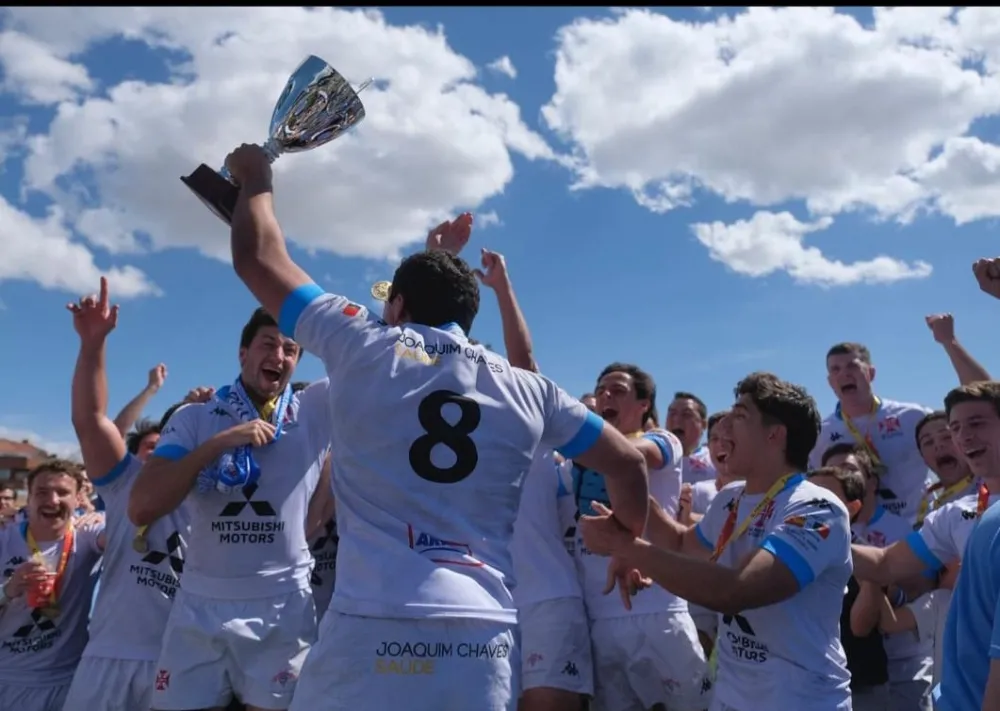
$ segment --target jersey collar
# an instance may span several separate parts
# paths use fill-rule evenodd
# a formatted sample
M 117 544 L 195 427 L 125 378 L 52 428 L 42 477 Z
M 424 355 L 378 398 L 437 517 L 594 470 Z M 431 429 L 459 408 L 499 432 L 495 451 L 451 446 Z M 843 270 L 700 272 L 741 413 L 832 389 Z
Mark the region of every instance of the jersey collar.
M 840 402 L 838 401 L 835 407 L 835 412 L 834 414 L 837 420 L 843 420 L 842 410 Z M 882 410 L 884 405 L 884 401 L 880 398 L 873 395 L 876 399 L 878 406 L 873 414 L 878 415 Z
M 434 328 L 459 336 L 466 337 L 466 334 L 462 328 L 455 322 L 447 322 Z

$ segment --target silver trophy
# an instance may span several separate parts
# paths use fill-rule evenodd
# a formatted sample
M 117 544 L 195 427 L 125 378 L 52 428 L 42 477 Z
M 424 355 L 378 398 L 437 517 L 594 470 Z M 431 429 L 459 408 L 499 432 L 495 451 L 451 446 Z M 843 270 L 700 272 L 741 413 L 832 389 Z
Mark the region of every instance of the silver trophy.
M 308 56 L 292 74 L 275 105 L 270 124 L 269 135 L 262 148 L 272 163 L 280 154 L 306 151 L 325 144 L 339 137 L 365 117 L 365 110 L 358 94 L 373 81 L 368 79 L 356 90 L 330 65 L 316 56 Z M 230 225 L 239 192 L 239 188 L 226 168 L 216 171 L 202 163 L 192 174 L 180 179 L 221 219 Z

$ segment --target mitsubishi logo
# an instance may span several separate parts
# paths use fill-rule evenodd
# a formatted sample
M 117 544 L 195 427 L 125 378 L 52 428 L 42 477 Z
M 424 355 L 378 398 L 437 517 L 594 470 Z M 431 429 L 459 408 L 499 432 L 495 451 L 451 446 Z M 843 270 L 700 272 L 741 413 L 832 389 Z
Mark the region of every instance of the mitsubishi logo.
M 174 531 L 166 540 L 166 551 L 151 550 L 142 558 L 143 562 L 149 563 L 150 565 L 157 566 L 166 560 L 175 575 L 180 576 L 183 571 L 184 561 L 182 555 L 182 551 L 183 541 L 178 531 Z
M 229 502 L 218 515 L 221 517 L 235 517 L 240 515 L 247 506 L 251 508 L 254 514 L 259 517 L 275 517 L 277 514 L 270 502 L 261 500 L 253 500 L 254 495 L 258 489 L 256 482 L 243 487 L 241 491 L 244 501 Z
M 55 630 L 56 626 L 53 620 L 49 619 L 38 609 L 32 609 L 30 614 L 31 618 L 31 622 L 17 629 L 12 636 L 17 639 L 24 639 L 30 637 L 36 629 L 43 634 Z

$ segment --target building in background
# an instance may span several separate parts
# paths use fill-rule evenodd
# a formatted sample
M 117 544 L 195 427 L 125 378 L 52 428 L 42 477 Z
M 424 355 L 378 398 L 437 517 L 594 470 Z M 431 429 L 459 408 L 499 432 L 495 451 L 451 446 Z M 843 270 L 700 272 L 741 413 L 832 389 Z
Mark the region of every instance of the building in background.
M 19 442 L 11 440 L 0 438 L 0 483 L 12 485 L 17 492 L 19 503 L 23 503 L 26 498 L 27 487 L 26 482 L 27 473 L 45 460 L 52 459 L 54 456 L 24 440 Z

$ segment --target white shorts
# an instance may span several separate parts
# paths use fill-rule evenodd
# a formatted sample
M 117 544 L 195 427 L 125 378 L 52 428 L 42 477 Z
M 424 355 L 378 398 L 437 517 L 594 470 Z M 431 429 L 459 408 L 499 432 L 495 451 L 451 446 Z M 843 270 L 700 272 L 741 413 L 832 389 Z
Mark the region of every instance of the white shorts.
M 116 711 L 147 710 L 151 708 L 153 683 L 157 667 L 154 661 L 125 660 L 83 656 L 77 668 L 65 702 L 64 711 Z
M 515 711 L 519 694 L 520 661 L 516 625 L 473 619 L 386 619 L 344 615 L 330 609 L 322 620 L 318 641 L 304 666 L 290 711 L 383 711 L 387 709 L 405 709 L 413 711 Z
M 640 614 L 591 622 L 595 675 L 595 706 L 603 711 L 645 711 L 659 702 L 672 711 L 703 711 L 708 705 L 711 693 L 711 683 L 703 650 L 692 617 L 685 611 Z
M 179 589 L 167 622 L 160 658 L 154 678 L 152 707 L 158 711 L 186 711 L 227 705 L 234 694 L 246 704 L 280 711 L 288 708 L 305 658 L 316 637 L 315 610 L 310 590 L 297 591 L 272 598 L 232 601 L 196 596 Z
M 583 600 L 576 596 L 543 601 L 518 610 L 521 635 L 522 689 L 545 688 L 559 689 L 589 696 L 593 695 L 593 668 L 589 624 Z
M 65 699 L 70 685 L 68 681 L 62 684 L 39 686 L 31 686 L 0 683 L 0 709 L 15 711 L 62 711 Z

